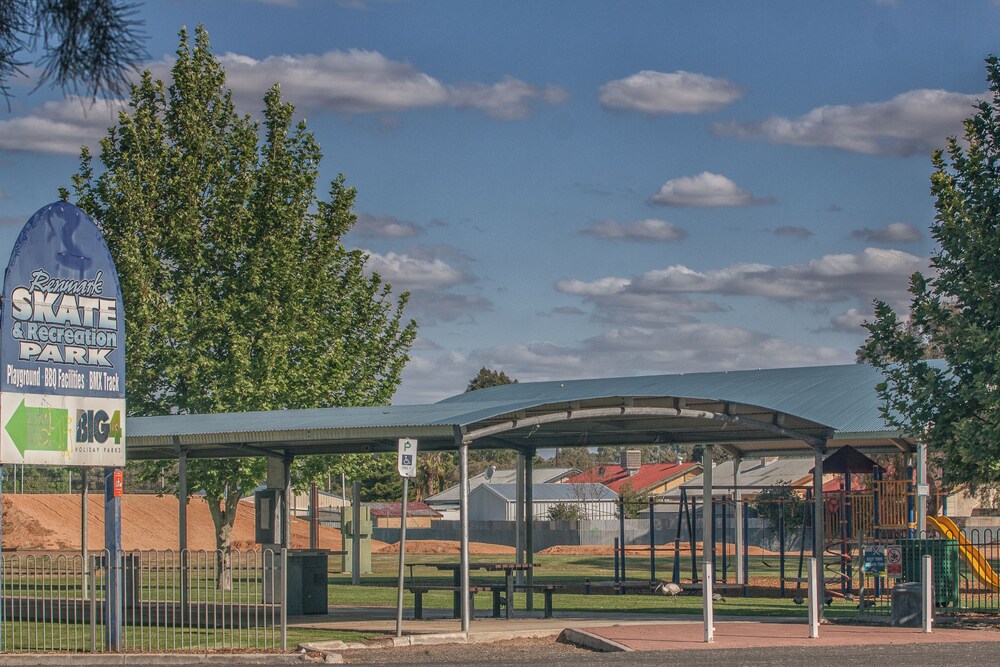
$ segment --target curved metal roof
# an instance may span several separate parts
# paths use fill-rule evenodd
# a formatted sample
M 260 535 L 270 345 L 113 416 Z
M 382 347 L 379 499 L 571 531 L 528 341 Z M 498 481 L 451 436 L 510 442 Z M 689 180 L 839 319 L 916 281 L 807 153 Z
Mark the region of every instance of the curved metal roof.
M 459 437 L 475 448 L 512 448 L 525 451 L 551 447 L 660 444 L 720 444 L 740 453 L 805 455 L 817 449 L 848 444 L 872 451 L 909 447 L 909 442 L 883 423 L 875 387 L 883 378 L 877 370 L 864 364 L 522 383 L 500 386 L 458 395 L 435 404 L 355 408 L 333 408 L 226 414 L 128 418 L 126 431 L 129 459 L 172 458 L 183 445 L 193 457 L 336 453 L 394 451 L 398 437 L 418 438 L 422 451 L 454 449 Z

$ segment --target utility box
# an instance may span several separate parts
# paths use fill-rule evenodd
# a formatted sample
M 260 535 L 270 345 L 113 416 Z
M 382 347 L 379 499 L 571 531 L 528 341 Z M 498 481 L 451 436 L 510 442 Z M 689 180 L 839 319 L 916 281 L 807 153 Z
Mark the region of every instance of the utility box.
M 328 610 L 328 552 L 324 550 L 288 550 L 288 562 L 287 582 L 288 590 L 286 602 L 288 615 L 326 614 Z M 282 569 L 280 550 L 275 550 L 265 559 L 264 576 L 264 604 L 281 604 Z
M 370 508 L 366 507 L 360 508 L 360 524 L 356 532 L 354 525 L 352 508 L 346 506 L 341 508 L 341 522 L 342 548 L 344 552 L 342 559 L 342 572 L 352 574 L 352 554 L 353 540 L 358 538 L 360 546 L 360 574 L 372 574 L 371 555 L 371 546 L 373 526 L 371 516 Z
M 282 540 L 281 502 L 282 498 L 282 489 L 264 489 L 254 492 L 255 514 L 255 542 L 262 545 L 271 544 L 280 544 Z

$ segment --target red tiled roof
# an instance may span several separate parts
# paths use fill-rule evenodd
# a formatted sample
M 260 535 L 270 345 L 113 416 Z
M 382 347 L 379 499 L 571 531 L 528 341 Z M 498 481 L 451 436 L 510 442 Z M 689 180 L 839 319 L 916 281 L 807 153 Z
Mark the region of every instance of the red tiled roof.
M 633 490 L 641 491 L 673 479 L 688 472 L 695 472 L 700 469 L 699 463 L 691 462 L 685 463 L 665 463 L 643 464 L 632 476 L 628 476 L 626 469 L 618 465 L 606 465 L 596 466 L 578 475 L 565 479 L 564 483 L 599 483 L 618 493 L 627 481 Z

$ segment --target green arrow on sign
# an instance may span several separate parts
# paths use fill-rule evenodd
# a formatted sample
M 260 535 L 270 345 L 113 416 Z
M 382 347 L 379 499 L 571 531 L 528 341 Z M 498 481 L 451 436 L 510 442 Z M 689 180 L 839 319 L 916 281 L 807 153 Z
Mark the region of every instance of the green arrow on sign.
M 68 409 L 37 407 L 26 407 L 23 398 L 20 404 L 6 424 L 5 428 L 22 457 L 27 450 L 59 452 L 69 451 L 68 430 L 70 425 Z

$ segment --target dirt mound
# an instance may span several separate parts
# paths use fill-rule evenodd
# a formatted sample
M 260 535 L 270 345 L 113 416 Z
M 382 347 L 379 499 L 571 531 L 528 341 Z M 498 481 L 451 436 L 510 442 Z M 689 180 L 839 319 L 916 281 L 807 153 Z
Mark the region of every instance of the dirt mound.
M 406 547 L 407 554 L 460 554 L 460 546 L 457 541 L 435 540 L 407 540 Z M 469 542 L 469 551 L 470 555 L 515 555 L 515 549 L 508 546 L 477 542 Z M 373 544 L 372 553 L 398 553 L 399 549 L 398 543 L 388 544 L 378 549 Z
M 80 496 L 75 494 L 5 494 L 2 506 L 2 550 L 75 550 L 81 547 L 81 513 Z M 176 497 L 127 494 L 122 499 L 122 543 L 125 550 L 161 550 L 178 548 L 178 502 Z M 215 550 L 215 530 L 207 504 L 203 498 L 192 497 L 187 506 L 188 548 L 194 550 Z M 238 507 L 232 538 L 233 547 L 243 550 L 256 548 L 253 503 L 244 500 Z M 104 548 L 104 502 L 102 494 L 91 494 L 88 499 L 88 549 Z M 291 526 L 291 548 L 309 548 L 309 523 L 295 518 Z M 341 535 L 339 530 L 320 526 L 319 548 L 341 550 Z M 387 546 L 384 542 L 373 540 L 373 550 Z

